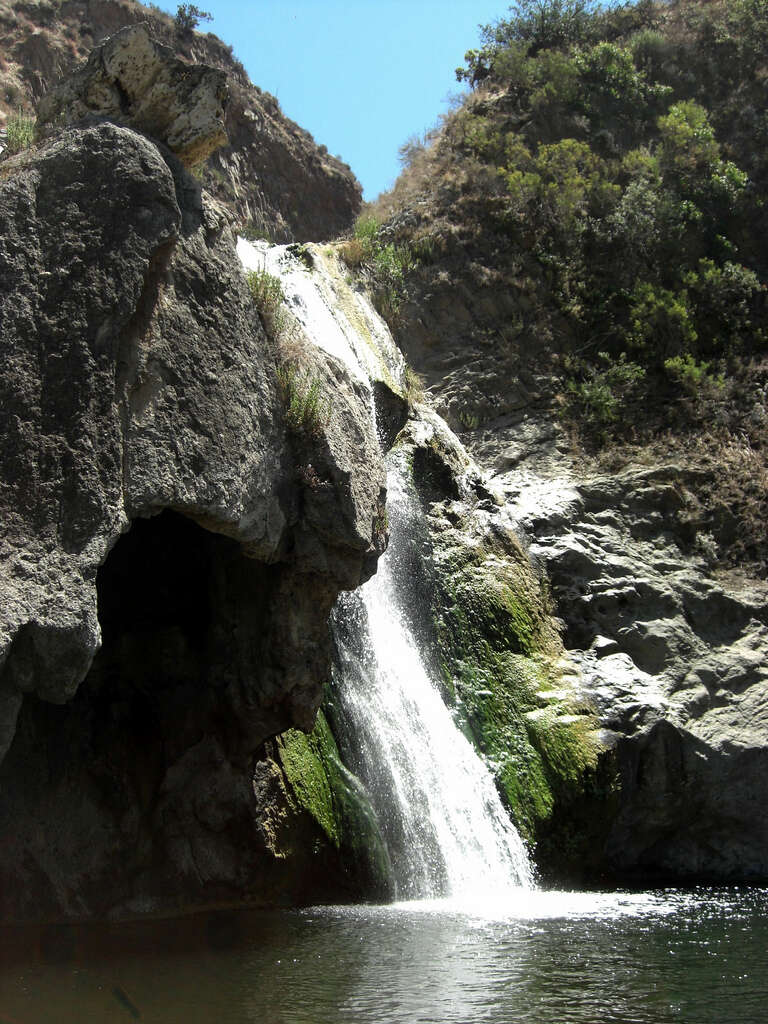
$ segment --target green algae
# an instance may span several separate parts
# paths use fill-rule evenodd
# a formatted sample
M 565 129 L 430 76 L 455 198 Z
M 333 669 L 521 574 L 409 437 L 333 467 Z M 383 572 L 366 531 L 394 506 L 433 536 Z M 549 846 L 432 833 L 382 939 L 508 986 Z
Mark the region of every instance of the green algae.
M 375 813 L 361 784 L 343 764 L 332 732 L 325 714 L 321 709 L 313 730 L 309 735 L 291 728 L 276 739 L 278 756 L 288 790 L 295 805 L 308 814 L 320 829 L 326 841 L 339 852 L 349 872 L 363 880 L 362 887 L 368 895 L 386 896 L 390 888 L 391 866 Z
M 456 535 L 435 536 L 433 617 L 438 638 L 444 690 L 455 703 L 466 732 L 487 759 L 503 799 L 523 836 L 535 846 L 545 834 L 553 833 L 553 823 L 564 807 L 583 798 L 597 769 L 602 750 L 593 713 L 577 699 L 563 673 L 563 648 L 550 614 L 548 594 L 513 534 L 498 532 L 473 543 L 456 545 Z
M 286 780 L 298 805 L 310 814 L 321 828 L 330 842 L 338 848 L 341 840 L 341 827 L 339 811 L 334 798 L 334 784 L 337 780 L 334 761 L 338 756 L 333 738 L 324 715 L 320 712 L 314 729 L 310 735 L 294 729 L 288 730 L 276 739 L 280 760 Z

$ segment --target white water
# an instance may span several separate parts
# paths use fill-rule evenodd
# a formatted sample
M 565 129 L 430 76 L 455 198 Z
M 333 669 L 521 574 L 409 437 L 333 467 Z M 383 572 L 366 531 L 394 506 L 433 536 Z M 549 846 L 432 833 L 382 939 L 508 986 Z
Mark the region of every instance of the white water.
M 337 613 L 337 634 L 341 664 L 337 686 L 338 697 L 354 739 L 346 751 L 367 788 L 379 816 L 394 868 L 399 899 L 448 898 L 455 904 L 476 907 L 495 901 L 508 904 L 519 899 L 521 889 L 534 885 L 526 849 L 503 808 L 488 769 L 456 725 L 425 666 L 408 620 L 406 587 L 399 586 L 400 575 L 395 566 L 408 541 L 408 522 L 415 513 L 402 483 L 399 468 L 390 469 L 388 504 L 392 540 L 389 552 L 380 560 L 377 575 L 356 593 L 344 596 Z
M 252 271 L 266 271 L 280 279 L 287 309 L 307 340 L 323 351 L 341 361 L 358 380 L 369 386 L 372 379 L 401 379 L 404 368 L 404 361 L 385 324 L 364 296 L 347 283 L 337 257 L 318 246 L 304 246 L 311 255 L 313 270 L 291 250 L 295 247 L 271 245 L 262 241 L 251 242 L 238 237 L 237 252 L 244 269 Z
M 408 550 L 411 520 L 421 512 L 410 504 L 399 467 L 391 467 L 388 482 L 388 510 L 391 534 L 390 551 L 380 560 L 377 575 L 359 591 L 341 598 L 334 620 L 341 667 L 335 682 L 342 711 L 335 725 L 345 724 L 342 743 L 346 760 L 365 784 L 380 822 L 394 872 L 397 896 L 401 899 L 447 899 L 468 909 L 520 902 L 521 890 L 533 887 L 532 872 L 525 847 L 502 806 L 490 773 L 470 742 L 461 734 L 426 668 L 409 623 L 408 596 L 396 561 Z M 346 364 L 350 371 L 369 386 L 373 378 L 401 380 L 404 363 L 385 324 L 363 296 L 348 287 L 334 257 L 312 246 L 313 271 L 287 247 L 238 240 L 238 254 L 246 270 L 266 270 L 280 278 L 287 305 L 306 340 Z

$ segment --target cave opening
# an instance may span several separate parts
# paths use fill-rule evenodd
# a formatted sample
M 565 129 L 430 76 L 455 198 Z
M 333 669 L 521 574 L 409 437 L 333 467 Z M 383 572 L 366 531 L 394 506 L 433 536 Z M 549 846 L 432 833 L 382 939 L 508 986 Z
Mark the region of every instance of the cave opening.
M 105 905 L 124 894 L 128 882 L 165 860 L 183 814 L 175 805 L 206 785 L 212 756 L 247 766 L 252 755 L 254 721 L 247 716 L 260 714 L 260 688 L 270 662 L 268 617 L 279 569 L 245 557 L 238 542 L 208 531 L 182 515 L 167 510 L 151 518 L 137 520 L 117 542 L 97 573 L 97 598 L 103 644 L 73 699 L 59 706 L 27 694 L 20 712 L 16 734 L 0 771 L 0 830 L 14 839 L 7 845 L 8 865 L 0 853 L 0 880 L 10 879 L 19 864 L 35 864 L 35 880 L 26 893 L 8 886 L 9 907 L 0 910 L 32 914 L 59 903 L 47 879 L 56 878 L 60 890 L 72 888 Z M 118 872 L 108 851 L 121 851 Z
M 93 730 L 93 742 L 99 746 L 110 745 L 109 759 L 114 762 L 117 749 L 126 765 L 137 757 L 144 760 L 157 788 L 167 768 L 204 737 L 214 735 L 226 741 L 226 734 L 237 729 L 236 710 L 244 686 L 251 691 L 258 688 L 258 677 L 265 660 L 264 627 L 275 570 L 244 556 L 238 542 L 206 530 L 180 514 L 167 510 L 152 518 L 136 520 L 111 551 L 97 575 L 98 612 L 103 643 L 80 690 L 91 701 L 103 740 Z
M 127 775 L 152 762 L 154 775 L 207 733 L 219 734 L 236 727 L 236 706 L 247 688 L 251 704 L 269 656 L 265 624 L 277 569 L 245 557 L 238 542 L 206 530 L 180 514 L 167 510 L 151 518 L 137 519 L 112 549 L 97 573 L 97 596 L 102 645 L 75 696 L 67 704 L 55 705 L 30 695 L 25 698 L 14 742 L 6 760 L 13 761 L 14 747 L 30 747 L 43 736 L 48 776 L 56 778 L 72 772 L 75 764 L 88 762 L 95 778 L 102 763 L 108 790 L 122 769 Z

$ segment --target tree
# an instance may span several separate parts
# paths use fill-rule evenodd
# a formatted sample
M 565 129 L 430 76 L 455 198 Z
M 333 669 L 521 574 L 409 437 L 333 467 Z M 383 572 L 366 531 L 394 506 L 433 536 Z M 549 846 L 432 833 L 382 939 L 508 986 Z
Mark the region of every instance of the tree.
M 180 4 L 177 8 L 175 19 L 176 29 L 180 35 L 189 35 L 198 25 L 202 21 L 212 21 L 213 17 L 210 13 L 202 10 L 193 4 Z

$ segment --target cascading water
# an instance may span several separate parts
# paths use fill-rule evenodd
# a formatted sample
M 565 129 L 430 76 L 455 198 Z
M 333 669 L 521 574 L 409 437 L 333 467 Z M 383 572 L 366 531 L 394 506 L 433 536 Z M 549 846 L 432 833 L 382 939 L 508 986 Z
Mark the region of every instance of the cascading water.
M 339 660 L 335 677 L 336 707 L 333 719 L 345 759 L 367 788 L 389 851 L 397 897 L 403 899 L 450 898 L 469 905 L 503 900 L 534 884 L 525 846 L 505 813 L 487 767 L 456 725 L 425 666 L 409 623 L 407 595 L 394 566 L 409 544 L 410 523 L 417 513 L 406 490 L 403 469 L 393 460 L 388 477 L 389 552 L 380 560 L 377 575 L 358 591 L 341 597 L 333 619 Z M 354 376 L 370 385 L 372 377 L 402 379 L 404 364 L 387 328 L 364 297 L 346 286 L 338 266 L 324 260 L 316 249 L 311 250 L 312 271 L 287 247 L 238 240 L 238 253 L 246 269 L 267 271 L 279 277 L 288 308 L 308 339 L 330 356 L 342 360 Z
M 505 812 L 487 768 L 457 726 L 428 673 L 409 624 L 406 589 L 399 584 L 395 567 L 402 548 L 408 544 L 410 519 L 414 515 L 398 464 L 390 468 L 388 503 L 391 532 L 390 549 L 380 561 L 377 575 L 357 592 L 343 596 L 336 610 L 334 627 L 340 656 L 334 685 L 341 714 L 337 714 L 345 757 L 365 784 L 377 812 L 393 866 L 398 898 L 452 897 L 471 904 L 509 896 L 515 888 L 533 886 L 531 868 L 524 845 Z

